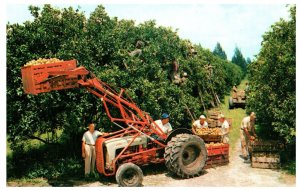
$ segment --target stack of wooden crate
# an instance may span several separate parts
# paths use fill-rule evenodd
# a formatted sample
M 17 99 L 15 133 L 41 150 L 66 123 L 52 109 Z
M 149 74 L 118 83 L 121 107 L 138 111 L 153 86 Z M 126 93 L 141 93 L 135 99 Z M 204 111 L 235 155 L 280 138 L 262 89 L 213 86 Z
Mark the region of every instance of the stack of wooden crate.
M 218 111 L 212 111 L 208 112 L 207 120 L 208 126 L 208 127 L 212 128 L 216 128 L 217 126 L 217 128 L 221 127 L 221 125 L 218 119 L 218 116 L 222 113 Z
M 275 169 L 280 168 L 280 154 L 279 154 L 284 145 L 278 141 L 270 140 L 254 140 L 256 141 L 251 141 L 248 149 L 251 157 L 251 166 L 254 168 L 262 168 Z
M 229 163 L 229 144 L 225 143 L 211 143 L 206 145 L 208 157 L 206 164 L 204 168 L 205 169 L 211 168 L 219 166 L 226 165 Z

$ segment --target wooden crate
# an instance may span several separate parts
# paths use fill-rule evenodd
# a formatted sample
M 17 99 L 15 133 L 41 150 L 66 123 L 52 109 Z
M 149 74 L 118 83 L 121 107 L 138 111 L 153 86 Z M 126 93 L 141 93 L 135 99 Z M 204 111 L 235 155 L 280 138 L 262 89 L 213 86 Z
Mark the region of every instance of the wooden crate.
M 220 155 L 208 156 L 208 158 L 204 167 L 204 169 L 213 168 L 219 166 L 227 165 L 229 162 L 229 155 L 227 154 L 223 155 Z
M 218 115 L 222 113 L 219 111 L 209 111 L 208 114 L 208 118 L 217 119 Z
M 53 63 L 37 65 L 27 66 L 22 67 L 21 69 L 23 88 L 25 93 L 30 94 L 36 94 L 45 92 L 49 92 L 53 90 L 58 90 L 71 88 L 78 87 L 78 82 L 77 84 L 78 79 L 77 75 L 75 76 L 49 76 L 48 74 L 49 72 L 66 71 L 72 70 L 76 68 L 76 60 L 71 60 L 69 61 L 62 61 Z M 46 79 L 50 79 L 51 77 L 51 82 Z
M 218 121 L 219 120 L 215 120 L 209 119 L 207 120 L 208 124 L 208 127 L 211 128 L 220 127 L 220 125 Z
M 229 144 L 223 144 L 223 143 L 221 144 L 214 145 L 206 144 L 206 145 L 208 157 L 205 165 L 204 169 L 213 168 L 219 166 L 227 165 L 229 162 Z
M 204 140 L 204 142 L 208 143 L 213 142 L 221 142 L 222 138 L 222 136 L 220 135 L 197 135 L 200 137 Z
M 280 168 L 280 157 L 279 153 L 267 152 L 253 152 L 251 158 L 251 166 L 254 168 L 272 169 L 275 169 Z
M 250 141 L 249 147 L 248 149 L 250 153 L 255 152 L 278 152 L 283 149 L 284 145 L 280 142 L 276 140 L 256 140 L 254 141 Z
M 256 168 L 267 169 L 279 169 L 281 167 L 280 163 L 264 163 L 256 162 L 252 162 L 251 164 L 252 168 Z
M 223 155 L 227 155 L 225 156 L 229 155 L 229 144 L 221 143 L 223 144 L 217 145 L 212 145 L 206 144 L 207 152 L 208 156 Z
M 196 129 L 196 135 L 197 135 L 203 139 L 204 141 L 204 142 L 208 143 L 213 142 L 221 142 L 222 138 L 221 132 L 222 133 L 220 128 L 202 128 L 200 129 Z

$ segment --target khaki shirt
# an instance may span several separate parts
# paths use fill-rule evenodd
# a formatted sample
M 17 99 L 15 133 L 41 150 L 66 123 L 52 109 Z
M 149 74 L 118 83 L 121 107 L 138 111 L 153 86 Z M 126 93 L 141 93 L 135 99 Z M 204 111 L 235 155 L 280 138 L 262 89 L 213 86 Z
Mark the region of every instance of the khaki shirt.
M 247 129 L 248 132 L 252 131 L 254 127 L 254 121 L 252 121 L 250 120 L 250 116 L 246 116 L 248 117 L 244 117 L 241 123 L 241 129 Z
M 95 144 L 97 137 L 102 135 L 104 134 L 96 130 L 95 129 L 93 133 L 92 134 L 89 130 L 85 132 L 83 136 L 82 141 L 84 141 L 86 144 L 95 145 Z

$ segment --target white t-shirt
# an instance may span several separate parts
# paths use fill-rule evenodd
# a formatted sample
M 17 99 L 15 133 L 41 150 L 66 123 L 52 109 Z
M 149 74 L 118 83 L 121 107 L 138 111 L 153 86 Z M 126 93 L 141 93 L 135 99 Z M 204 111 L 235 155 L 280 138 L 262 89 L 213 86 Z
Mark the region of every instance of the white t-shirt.
M 227 120 L 224 120 L 223 124 L 221 125 L 221 129 L 223 134 L 228 130 L 229 126 L 229 124 Z
M 168 132 L 172 131 L 172 127 L 170 123 L 169 122 L 163 125 L 162 122 L 162 120 L 156 120 L 155 122 L 159 127 L 165 134 L 170 133 Z
M 200 123 L 200 120 L 196 120 L 193 124 L 193 126 L 197 128 L 201 128 L 208 127 L 208 124 L 205 120 L 202 126 Z
M 82 141 L 83 141 L 87 144 L 95 145 L 96 140 L 98 136 L 102 135 L 103 133 L 100 132 L 96 130 L 95 129 L 93 133 L 92 134 L 89 130 L 85 132 L 83 136 Z

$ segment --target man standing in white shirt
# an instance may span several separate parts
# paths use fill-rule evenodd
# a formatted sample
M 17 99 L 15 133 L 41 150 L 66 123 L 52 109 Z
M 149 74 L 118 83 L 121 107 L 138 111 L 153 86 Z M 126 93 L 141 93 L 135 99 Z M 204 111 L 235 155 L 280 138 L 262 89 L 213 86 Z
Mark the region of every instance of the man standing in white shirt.
M 96 130 L 95 129 L 95 125 L 94 123 L 90 123 L 88 127 L 90 129 L 84 133 L 82 140 L 82 156 L 85 160 L 85 176 L 86 176 L 91 173 L 94 172 L 96 155 L 95 148 L 95 144 L 97 137 L 102 135 L 104 134 Z
M 229 124 L 227 120 L 225 120 L 225 116 L 222 114 L 220 114 L 219 117 L 218 117 L 221 124 L 222 138 L 222 142 L 225 143 L 229 143 L 229 135 L 228 137 L 229 131 Z
M 257 136 L 254 128 L 256 116 L 254 112 L 251 112 L 250 116 L 244 117 L 241 123 L 240 135 L 241 143 L 242 154 L 244 159 L 245 159 L 245 163 L 249 163 L 250 162 L 250 158 L 248 150 L 248 145 L 249 147 L 250 140 L 255 140 L 255 139 Z
M 156 120 L 155 122 L 158 126 L 163 132 L 163 133 L 167 134 L 171 132 L 172 131 L 172 127 L 170 123 L 169 122 L 169 116 L 170 118 L 169 114 L 165 113 L 163 113 L 160 120 Z

